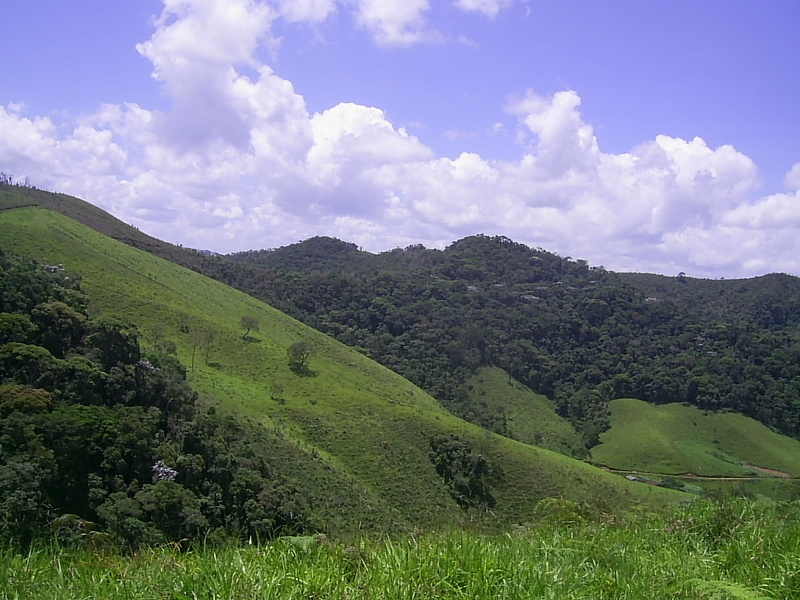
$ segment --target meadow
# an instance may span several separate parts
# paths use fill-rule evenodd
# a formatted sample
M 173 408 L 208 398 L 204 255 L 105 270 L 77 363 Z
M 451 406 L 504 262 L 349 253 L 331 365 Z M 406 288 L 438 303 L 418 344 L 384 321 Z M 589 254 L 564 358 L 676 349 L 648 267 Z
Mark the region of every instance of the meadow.
M 637 399 L 618 399 L 610 402 L 611 428 L 600 436 L 600 444 L 592 449 L 592 459 L 597 463 L 617 469 L 676 475 L 688 473 L 709 477 L 749 477 L 782 475 L 788 478 L 800 476 L 800 441 L 778 434 L 757 421 L 736 413 L 720 411 L 704 411 L 698 408 L 675 403 L 655 406 Z
M 537 523 L 490 536 L 461 532 L 415 535 L 393 538 L 364 538 L 347 545 L 320 537 L 282 538 L 260 546 L 203 548 L 189 551 L 170 546 L 148 549 L 129 557 L 100 550 L 41 547 L 25 552 L 9 549 L 0 550 L 0 599 L 52 600 L 82 598 L 157 600 L 282 598 L 287 599 L 523 599 L 733 599 L 800 598 L 800 503 L 768 504 L 736 499 L 719 502 L 701 501 L 665 512 L 633 514 L 618 518 L 583 518 L 578 503 L 547 501 L 540 507 Z

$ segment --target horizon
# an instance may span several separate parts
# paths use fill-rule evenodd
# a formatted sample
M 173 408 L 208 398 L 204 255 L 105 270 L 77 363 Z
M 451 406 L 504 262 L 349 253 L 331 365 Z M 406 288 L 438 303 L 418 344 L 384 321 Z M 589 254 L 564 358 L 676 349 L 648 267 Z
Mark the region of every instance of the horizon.
M 15 60 L 5 70 L 0 98 L 0 171 L 39 187 L 78 196 L 161 240 L 221 253 L 279 247 L 320 235 L 346 240 L 375 253 L 416 244 L 441 249 L 453 241 L 476 234 L 497 235 L 616 271 L 733 279 L 778 272 L 800 275 L 800 82 L 794 73 L 794 57 L 800 54 L 800 5 L 782 0 L 652 4 L 612 0 L 599 5 L 567 0 L 381 0 L 144 0 L 133 4 L 80 0 L 70 3 L 31 0 L 6 7 L 11 26 L 0 41 L 0 49 Z

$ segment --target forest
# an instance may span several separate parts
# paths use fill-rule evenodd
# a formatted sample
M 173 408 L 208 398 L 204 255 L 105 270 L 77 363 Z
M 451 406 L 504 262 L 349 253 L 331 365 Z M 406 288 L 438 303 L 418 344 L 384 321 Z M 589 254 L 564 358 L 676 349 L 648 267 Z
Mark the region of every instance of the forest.
M 800 279 L 779 273 L 749 280 L 716 281 L 693 279 L 680 272 L 673 277 L 619 273 L 517 243 L 505 237 L 475 236 L 457 241 L 442 251 L 415 246 L 374 255 L 359 250 L 355 245 L 331 238 L 315 238 L 280 249 L 245 252 L 229 256 L 244 266 L 232 266 L 226 258 L 207 263 L 206 273 L 262 298 L 308 324 L 356 348 L 425 388 L 457 415 L 504 434 L 504 415 L 470 399 L 465 381 L 482 365 L 497 365 L 528 387 L 553 399 L 561 415 L 569 419 L 583 435 L 588 448 L 608 426 L 607 401 L 632 396 L 653 403 L 682 402 L 707 410 L 730 410 L 744 414 L 797 439 L 800 434 Z
M 100 545 L 107 543 L 130 549 L 171 540 L 268 540 L 276 536 L 314 530 L 306 511 L 308 500 L 268 465 L 269 432 L 233 415 L 218 415 L 213 407 L 203 409 L 186 380 L 186 370 L 174 356 L 174 345 L 159 332 L 149 332 L 148 352 L 143 351 L 136 326 L 116 318 L 89 314 L 90 299 L 81 291 L 80 278 L 57 265 L 46 266 L 0 251 L 0 538 L 26 544 L 40 538 Z

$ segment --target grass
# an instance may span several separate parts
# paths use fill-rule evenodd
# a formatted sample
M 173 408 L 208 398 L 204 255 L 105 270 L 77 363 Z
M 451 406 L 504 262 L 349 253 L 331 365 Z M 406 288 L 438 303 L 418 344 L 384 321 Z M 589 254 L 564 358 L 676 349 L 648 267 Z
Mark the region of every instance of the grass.
M 601 444 L 592 449 L 592 457 L 595 462 L 617 469 L 669 474 L 693 473 L 697 475 L 727 477 L 768 476 L 752 466 L 784 472 L 794 477 L 800 477 L 800 441 L 776 433 L 754 420 L 735 413 L 702 411 L 698 408 L 676 404 L 656 406 L 634 399 L 620 399 L 611 402 L 611 429 L 601 435 Z
M 568 455 L 575 455 L 582 447 L 582 440 L 570 423 L 556 413 L 553 403 L 544 396 L 536 393 L 513 379 L 502 369 L 495 367 L 484 367 L 467 382 L 471 388 L 470 395 L 476 402 L 483 402 L 495 413 L 501 408 L 507 419 L 508 437 L 524 442 Z
M 23 554 L 10 549 L 0 550 L 0 598 L 53 599 L 91 598 L 118 599 L 338 599 L 524 599 L 737 599 L 800 598 L 800 506 L 796 503 L 769 505 L 740 501 L 719 504 L 707 502 L 659 514 L 639 514 L 613 524 L 593 521 L 569 525 L 555 521 L 492 536 L 459 533 L 433 534 L 395 538 L 362 538 L 350 547 L 321 538 L 288 538 L 260 547 L 209 548 L 181 553 L 169 547 L 150 549 L 132 557 L 44 547 Z

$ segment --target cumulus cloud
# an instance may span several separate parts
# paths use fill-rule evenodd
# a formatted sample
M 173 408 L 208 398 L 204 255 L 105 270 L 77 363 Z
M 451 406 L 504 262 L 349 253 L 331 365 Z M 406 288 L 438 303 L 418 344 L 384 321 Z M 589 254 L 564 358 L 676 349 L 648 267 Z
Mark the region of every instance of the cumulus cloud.
M 324 21 L 337 9 L 334 0 L 279 0 L 277 4 L 281 15 L 291 22 L 304 22 L 319 23 Z
M 604 152 L 592 125 L 584 121 L 579 93 L 570 89 L 547 96 L 530 92 L 509 102 L 506 110 L 517 120 L 518 159 L 502 161 L 467 152 L 454 157 L 439 156 L 419 138 L 392 123 L 382 109 L 343 102 L 313 115 L 295 88 L 257 57 L 277 18 L 318 23 L 338 8 L 329 0 L 266 3 L 253 0 L 167 0 L 152 37 L 137 48 L 153 65 L 153 75 L 170 99 L 169 110 L 159 112 L 134 103 L 100 106 L 94 113 L 69 123 L 28 115 L 20 104 L 0 108 L 0 168 L 39 186 L 79 195 L 156 236 L 195 247 L 226 251 L 279 246 L 319 234 L 334 235 L 376 251 L 416 243 L 439 247 L 463 236 L 478 233 L 496 234 L 612 268 L 712 276 L 751 275 L 774 269 L 800 274 L 800 163 L 785 176 L 790 192 L 758 197 L 758 171 L 751 159 L 730 146 L 711 147 L 701 138 L 683 139 L 662 134 L 621 154 Z M 362 26 L 370 28 L 379 43 L 404 43 L 424 31 L 427 1 L 383 2 L 359 0 L 354 6 Z M 461 1 L 460 7 L 489 14 L 504 3 Z
M 426 29 L 425 14 L 430 8 L 429 0 L 357 0 L 356 18 L 359 24 L 370 31 L 376 41 L 383 45 L 408 45 L 427 40 L 436 39 L 438 34 Z

